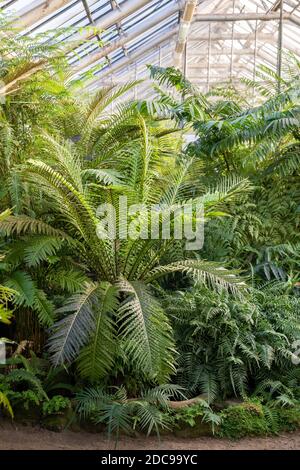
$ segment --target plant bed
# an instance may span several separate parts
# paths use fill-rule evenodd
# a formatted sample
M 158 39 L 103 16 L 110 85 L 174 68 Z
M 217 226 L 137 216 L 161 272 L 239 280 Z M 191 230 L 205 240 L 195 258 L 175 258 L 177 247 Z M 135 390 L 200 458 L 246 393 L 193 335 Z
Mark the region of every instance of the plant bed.
M 160 429 L 158 434 L 166 438 L 173 438 L 192 439 L 204 437 L 227 438 L 237 440 L 252 436 L 272 436 L 284 431 L 293 432 L 300 428 L 300 404 L 288 408 L 267 406 L 255 401 L 248 401 L 234 405 L 227 406 L 215 415 L 219 417 L 219 422 L 214 418 L 214 425 L 208 421 L 202 406 L 194 405 L 175 412 L 171 412 L 170 427 Z M 61 432 L 67 429 L 73 432 L 87 432 L 92 434 L 107 435 L 108 426 L 102 423 L 96 424 L 90 419 L 79 419 L 72 408 L 68 407 L 63 410 L 42 417 L 40 408 L 32 408 L 28 410 L 17 410 L 14 422 L 23 425 L 34 427 L 38 425 L 50 431 Z M 114 440 L 118 436 L 140 439 L 148 433 L 136 430 L 128 431 L 121 429 L 117 432 L 112 431 L 110 437 Z M 153 429 L 149 436 L 153 437 L 157 434 Z M 8 417 L 3 416 L 3 423 L 8 422 Z
M 54 413 L 43 417 L 41 420 L 41 426 L 46 429 L 56 432 L 60 432 L 67 428 L 69 428 L 73 430 L 72 427 L 76 418 L 73 411 L 69 408 L 61 412 Z M 76 429 L 75 427 L 74 425 L 74 429 Z

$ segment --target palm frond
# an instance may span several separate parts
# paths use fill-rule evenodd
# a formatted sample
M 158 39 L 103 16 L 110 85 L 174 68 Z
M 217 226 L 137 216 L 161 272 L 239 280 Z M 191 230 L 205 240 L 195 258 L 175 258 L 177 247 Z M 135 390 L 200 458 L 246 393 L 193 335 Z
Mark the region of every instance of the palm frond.
M 98 299 L 97 292 L 100 285 L 93 283 L 89 283 L 84 286 L 82 293 L 74 294 L 65 305 L 56 311 L 56 314 L 69 314 L 55 323 L 51 329 L 51 333 L 48 344 L 48 349 L 51 354 L 51 360 L 56 366 L 65 362 L 72 362 L 78 355 L 81 348 L 87 344 L 91 333 L 94 327 L 94 314 L 93 310 Z
M 116 344 L 116 330 L 113 316 L 116 312 L 118 304 L 118 292 L 116 288 L 108 283 L 100 283 L 98 291 L 98 296 L 97 305 L 94 309 L 94 326 L 87 345 L 81 349 L 78 361 L 78 367 L 82 376 L 87 378 L 92 381 L 96 381 L 102 378 L 109 373 L 113 366 L 115 358 Z
M 124 339 L 124 349 L 125 353 L 141 372 L 146 371 L 160 382 L 165 382 L 174 369 L 174 346 L 171 329 L 169 323 L 165 314 L 157 299 L 152 296 L 148 289 L 142 282 L 121 280 L 119 286 L 120 290 L 128 296 L 121 305 L 119 309 L 119 333 Z
M 150 283 L 162 276 L 164 276 L 169 273 L 180 272 L 190 275 L 196 283 L 204 283 L 212 286 L 219 290 L 225 289 L 233 292 L 237 294 L 246 289 L 246 283 L 238 277 L 239 271 L 229 270 L 221 266 L 217 263 L 199 259 L 194 260 L 190 259 L 172 263 L 168 265 L 162 265 L 155 268 L 148 273 L 145 278 L 145 282 Z

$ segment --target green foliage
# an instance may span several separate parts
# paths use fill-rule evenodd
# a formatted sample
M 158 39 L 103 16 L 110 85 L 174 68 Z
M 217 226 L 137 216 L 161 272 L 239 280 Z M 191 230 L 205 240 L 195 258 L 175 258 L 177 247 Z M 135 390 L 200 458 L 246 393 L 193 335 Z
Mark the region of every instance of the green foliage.
M 247 436 L 254 436 L 261 435 L 276 434 L 281 431 L 292 431 L 298 429 L 300 424 L 300 416 L 299 403 L 290 407 L 278 407 L 273 403 L 263 404 L 257 400 L 250 400 L 239 405 L 229 406 L 220 413 L 221 423 L 217 430 L 216 435 L 233 439 L 237 439 Z
M 49 415 L 53 414 L 58 413 L 66 409 L 71 407 L 71 403 L 69 399 L 69 398 L 61 396 L 62 395 L 54 395 L 50 400 L 43 402 L 42 409 L 44 415 Z
M 175 424 L 178 423 L 182 426 L 182 424 L 186 424 L 191 427 L 194 427 L 200 418 L 202 422 L 209 423 L 212 427 L 213 434 L 215 432 L 216 427 L 220 426 L 222 420 L 221 416 L 212 410 L 208 403 L 204 400 L 199 400 L 199 402 L 195 404 L 182 408 L 175 412 L 174 416 Z
M 6 410 L 8 411 L 9 415 L 13 418 L 14 416 L 12 408 L 9 400 L 6 394 L 0 391 L 0 406 L 1 406 Z
M 15 302 L 18 306 L 31 306 L 34 301 L 34 284 L 29 274 L 19 271 L 15 271 L 6 282 L 6 287 L 13 289 L 18 292 L 18 296 L 16 297 Z
M 37 357 L 32 351 L 29 359 L 22 356 L 16 356 L 7 360 L 7 365 L 0 365 L 4 373 L 0 375 L 0 389 L 1 403 L 13 418 L 13 408 L 17 417 L 22 417 L 24 412 L 31 411 L 31 409 L 37 410 L 37 416 L 59 413 L 66 409 L 71 407 L 71 402 L 68 396 L 53 394 L 57 390 L 70 396 L 75 389 L 67 382 L 66 377 L 62 370 L 58 368 L 56 370 L 50 369 L 48 361 Z
M 206 236 L 203 254 L 213 260 L 227 262 L 234 267 L 242 268 L 257 280 L 285 280 L 298 281 L 299 245 L 299 177 L 297 172 L 299 165 L 299 111 L 298 107 L 299 89 L 299 60 L 291 55 L 287 55 L 285 77 L 282 81 L 282 91 L 278 95 L 278 78 L 274 72 L 263 66 L 257 75 L 265 81 L 256 88 L 264 96 L 258 106 L 250 107 L 245 98 L 238 91 L 231 88 L 212 90 L 208 97 L 208 105 L 202 106 L 204 114 L 198 117 L 189 112 L 184 121 L 193 124 L 196 140 L 188 145 L 185 152 L 187 156 L 196 158 L 202 163 L 203 175 L 200 179 L 200 184 L 217 180 L 222 176 L 235 175 L 249 178 L 256 190 L 244 196 L 229 209 L 232 217 L 212 221 L 208 224 L 210 235 Z M 179 71 L 154 67 L 152 71 L 154 77 L 170 89 L 180 90 L 181 100 L 185 103 L 185 93 L 197 99 L 197 90 L 190 84 L 186 84 Z M 168 103 L 168 111 L 170 116 L 176 115 L 180 101 L 176 99 Z M 163 99 L 158 91 L 158 103 Z M 252 88 L 255 83 L 248 83 Z
M 266 435 L 272 433 L 277 432 L 278 428 L 271 422 L 265 414 L 263 406 L 259 403 L 247 402 L 237 406 L 231 406 L 222 411 L 221 416 L 222 421 L 220 428 L 217 429 L 217 436 L 236 439 L 250 435 L 254 436 L 257 435 Z
M 299 404 L 292 407 L 288 407 L 280 408 L 279 410 L 279 414 L 278 418 L 280 429 L 287 431 L 291 431 L 299 429 L 300 425 L 300 408 Z
M 120 432 L 130 433 L 136 429 L 145 432 L 149 435 L 154 431 L 159 437 L 160 429 L 169 429 L 171 421 L 168 411 L 169 411 L 168 403 L 171 397 L 182 396 L 181 388 L 173 385 L 163 385 L 153 389 L 143 390 L 140 397 L 136 398 L 128 398 L 126 390 L 123 386 L 115 389 L 106 390 L 100 387 L 96 388 L 91 388 L 83 390 L 77 394 L 78 407 L 77 411 L 81 417 L 85 419 L 89 418 L 96 424 L 104 423 L 107 427 L 109 438 L 113 435 L 118 439 Z
M 8 288 L 8 287 L 0 285 L 0 322 L 4 323 L 9 324 L 12 316 L 12 312 L 8 309 L 8 302 L 13 300 L 16 294 L 17 293 L 13 290 Z
M 292 344 L 300 339 L 299 316 L 299 252 L 300 196 L 299 173 L 299 60 L 290 56 L 288 69 L 280 80 L 281 92 L 277 93 L 279 77 L 264 66 L 257 74 L 265 84 L 249 83 L 263 96 L 254 107 L 231 86 L 225 90 L 215 89 L 205 96 L 176 69 L 148 66 L 158 95 L 150 101 L 119 102 L 137 83 L 104 87 L 91 96 L 83 90 L 89 75 L 73 78 L 68 68 L 64 46 L 57 43 L 55 31 L 33 36 L 9 34 L 11 28 L 1 14 L 1 28 L 8 33 L 1 36 L 2 57 L 0 75 L 5 100 L 0 109 L 0 321 L 12 334 L 12 339 L 34 347 L 38 354 L 17 351 L 4 368 L 0 384 L 0 404 L 12 415 L 12 407 L 42 408 L 44 415 L 61 412 L 70 406 L 69 397 L 76 393 L 79 415 L 106 426 L 110 435 L 139 429 L 149 434 L 181 422 L 195 428 L 197 421 L 208 423 L 223 436 L 234 437 L 272 433 L 298 426 L 299 374 L 292 361 L 297 358 Z M 186 250 L 186 240 L 178 240 L 175 233 L 175 221 L 196 223 L 197 213 L 176 215 L 176 205 L 185 203 L 204 206 L 205 236 L 203 250 Z M 126 214 L 126 221 L 140 233 L 150 234 L 149 208 L 154 205 L 162 211 L 159 237 L 128 238 L 123 236 L 124 222 L 119 204 L 119 196 L 126 196 L 128 205 L 142 204 L 145 209 L 135 214 Z M 98 237 L 105 227 L 97 209 L 101 204 L 112 204 L 120 231 L 113 240 Z M 176 396 L 181 400 L 183 387 L 189 398 L 204 392 L 206 400 L 175 413 L 169 409 L 169 401 Z M 216 414 L 213 403 L 218 399 L 252 396 L 259 397 Z M 170 240 L 161 238 L 162 223 L 168 216 L 170 220 Z M 195 141 L 184 146 L 184 133 L 195 134 Z M 80 100 L 74 90 L 81 89 Z
M 21 168 L 20 177 L 31 189 L 31 207 L 40 214 L 41 219 L 20 215 L 12 215 L 0 223 L 0 228 L 7 237 L 25 237 L 24 257 L 20 256 L 17 263 L 25 263 L 27 269 L 38 267 L 53 282 L 57 268 L 59 280 L 64 269 L 64 256 L 61 265 L 55 259 L 62 251 L 62 238 L 65 242 L 70 266 L 71 280 L 58 283 L 72 291 L 74 283 L 74 266 L 79 266 L 77 278 L 89 278 L 54 314 L 51 302 L 28 273 L 19 270 L 10 272 L 6 283 L 20 292 L 18 306 L 26 306 L 35 309 L 44 325 L 51 325 L 55 315 L 59 317 L 51 329 L 49 348 L 54 365 L 72 362 L 78 358 L 78 368 L 83 377 L 96 381 L 111 373 L 117 354 L 127 359 L 124 369 L 132 368 L 158 383 L 164 383 L 174 371 L 174 341 L 168 319 L 153 289 L 159 279 L 168 274 L 177 272 L 189 276 L 197 283 L 206 283 L 219 290 L 228 289 L 238 294 L 245 286 L 235 270 L 230 272 L 224 267 L 199 258 L 198 254 L 184 249 L 183 239 L 180 252 L 173 231 L 169 244 L 162 239 L 134 239 L 118 237 L 114 240 L 103 240 L 96 235 L 101 229 L 101 222 L 95 213 L 99 203 L 112 203 L 115 208 L 118 220 L 120 216 L 118 201 L 120 195 L 129 196 L 129 203 L 143 203 L 147 208 L 155 203 L 166 211 L 173 211 L 173 205 L 189 198 L 190 203 L 198 201 L 204 204 L 207 219 L 223 215 L 219 209 L 228 201 L 232 201 L 251 189 L 245 180 L 231 179 L 211 191 L 193 191 L 193 180 L 200 170 L 195 160 L 181 161 L 177 164 L 173 156 L 168 157 L 174 166 L 171 181 L 159 175 L 159 169 L 168 162 L 160 147 L 173 149 L 173 144 L 165 141 L 165 135 L 156 137 L 157 128 L 152 129 L 135 109 L 130 116 L 136 130 L 135 139 L 123 139 L 121 149 L 114 149 L 119 160 L 112 163 L 109 156 L 98 162 L 96 158 L 88 163 L 89 169 L 100 164 L 124 176 L 118 186 L 114 186 L 115 181 L 98 178 L 92 183 L 87 179 L 85 153 L 91 135 L 83 136 L 76 148 L 66 140 L 42 133 L 39 142 L 43 159 L 31 159 Z M 88 108 L 85 118 L 88 123 L 102 112 L 104 92 Z M 137 214 L 133 217 L 128 215 L 128 221 L 141 231 L 148 222 Z M 53 214 L 50 222 L 41 209 L 41 192 Z M 99 135 L 95 149 L 105 137 Z M 63 228 L 60 220 L 65 220 Z
M 225 293 L 216 293 L 204 288 L 192 289 L 188 292 L 179 292 L 166 296 L 165 300 L 168 314 L 172 319 L 176 342 L 179 352 L 179 364 L 176 380 L 193 394 L 206 393 L 209 403 L 216 399 L 234 395 L 243 396 L 260 384 L 261 388 L 256 389 L 256 393 L 271 389 L 273 385 L 266 380 L 278 380 L 282 385 L 274 389 L 268 399 L 273 399 L 276 395 L 288 394 L 291 398 L 298 398 L 289 390 L 296 390 L 299 386 L 299 375 L 292 362 L 293 354 L 292 344 L 300 338 L 299 319 L 299 298 L 284 293 L 280 287 L 269 286 L 261 290 L 252 290 L 246 298 L 240 299 Z
M 30 409 L 34 406 L 35 406 L 39 407 L 41 404 L 43 400 L 43 396 L 39 393 L 33 390 L 29 389 L 28 390 L 18 391 L 12 391 L 8 392 L 8 395 L 14 407 L 18 407 L 28 411 Z

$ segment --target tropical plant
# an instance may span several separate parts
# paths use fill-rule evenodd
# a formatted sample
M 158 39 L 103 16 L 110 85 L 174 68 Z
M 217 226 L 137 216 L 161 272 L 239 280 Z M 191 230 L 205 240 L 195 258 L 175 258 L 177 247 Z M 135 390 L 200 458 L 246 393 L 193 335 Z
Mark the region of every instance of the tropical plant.
M 215 293 L 205 288 L 192 289 L 188 292 L 179 292 L 166 297 L 167 312 L 172 320 L 179 354 L 179 364 L 176 381 L 193 395 L 204 393 L 209 402 L 219 399 L 224 399 L 233 395 L 244 397 L 253 392 L 257 395 L 269 394 L 269 400 L 277 399 L 278 401 L 298 399 L 299 374 L 294 364 L 296 359 L 292 345 L 300 339 L 299 316 L 299 299 L 284 293 L 284 286 L 267 286 L 260 290 L 253 290 L 248 298 L 238 299 L 227 293 Z
M 0 322 L 5 323 L 9 323 L 11 318 L 12 314 L 8 307 L 8 303 L 12 301 L 14 298 L 15 292 L 7 287 L 2 285 L 0 285 Z M 5 219 L 8 215 L 9 213 L 7 210 L 6 212 L 0 213 L 0 221 Z M 0 263 L 3 258 L 3 256 L 0 256 Z
M 77 411 L 82 419 L 91 419 L 93 423 L 98 424 L 104 423 L 107 426 L 109 437 L 114 435 L 117 443 L 121 431 L 129 434 L 134 430 L 140 430 L 146 432 L 148 436 L 154 431 L 159 436 L 161 429 L 170 429 L 171 422 L 170 417 L 169 403 L 171 398 L 176 397 L 185 397 L 182 393 L 181 388 L 173 385 L 164 385 L 150 389 L 142 390 L 139 398 L 130 399 L 127 395 L 126 389 L 122 386 L 117 389 L 112 388 L 107 390 L 100 388 L 91 388 L 85 389 L 78 393 L 76 398 L 78 402 Z
M 174 370 L 174 347 L 171 328 L 158 299 L 153 294 L 153 288 L 158 279 L 170 273 L 179 272 L 190 275 L 198 282 L 209 282 L 220 288 L 229 288 L 236 292 L 243 287 L 242 281 L 231 272 L 209 261 L 202 260 L 193 252 L 184 252 L 182 242 L 177 242 L 172 235 L 170 240 L 154 239 L 129 239 L 121 237 L 112 240 L 99 238 L 99 230 L 102 230 L 101 220 L 96 214 L 97 206 L 102 203 L 111 203 L 116 211 L 116 219 L 120 220 L 119 195 L 127 196 L 128 204 L 143 204 L 147 209 L 151 204 L 166 205 L 165 213 L 170 212 L 175 204 L 188 198 L 190 202 L 197 201 L 205 204 L 205 218 L 214 217 L 226 202 L 234 199 L 249 189 L 247 181 L 234 179 L 205 194 L 200 190 L 195 195 L 191 183 L 199 171 L 196 160 L 178 162 L 169 181 L 158 175 L 161 139 L 150 133 L 142 117 L 138 115 L 142 136 L 130 142 L 120 150 L 118 170 L 124 176 L 117 184 L 112 177 L 108 161 L 105 168 L 86 169 L 75 146 L 46 135 L 41 142 L 43 161 L 32 158 L 19 174 L 29 183 L 32 192 L 31 203 L 32 211 L 38 214 L 43 193 L 42 206 L 48 205 L 54 216 L 35 218 L 24 215 L 12 215 L 0 224 L 1 231 L 6 236 L 26 236 L 33 248 L 29 260 L 34 265 L 38 265 L 50 255 L 58 254 L 63 246 L 73 266 L 77 265 L 86 280 L 80 291 L 75 293 L 57 313 L 64 316 L 53 327 L 49 345 L 54 365 L 71 362 L 79 356 L 79 370 L 83 376 L 95 380 L 105 376 L 111 371 L 119 348 L 124 356 L 137 367 L 138 372 L 163 383 Z M 127 220 L 141 232 L 148 221 L 138 213 Z M 36 249 L 43 238 L 43 250 Z
M 7 410 L 11 417 L 13 417 L 14 416 L 12 408 L 9 400 L 6 395 L 6 394 L 1 391 L 0 392 L 0 406 L 2 406 Z
M 1 97 L 0 114 L 0 211 L 5 211 L 0 216 L 1 220 L 9 214 L 8 207 L 12 208 L 11 213 L 36 216 L 32 211 L 29 191 L 26 183 L 20 179 L 18 168 L 31 157 L 40 158 L 41 132 L 47 131 L 75 141 L 81 138 L 78 143 L 85 158 L 94 152 L 93 147 L 97 141 L 97 136 L 115 132 L 106 111 L 118 98 L 132 87 L 132 83 L 118 89 L 111 87 L 105 88 L 94 97 L 83 104 L 74 91 L 82 86 L 84 82 L 70 77 L 69 68 L 65 59 L 65 46 L 58 41 L 54 32 L 39 34 L 34 37 L 20 36 L 13 31 L 8 20 L 1 14 L 0 18 L 2 29 L 8 33 L 1 37 L 1 78 L 3 85 L 0 92 Z M 64 242 L 50 235 L 36 234 L 35 239 L 29 237 L 0 239 L 0 248 L 6 256 L 0 263 L 0 282 L 8 295 L 9 289 L 16 291 L 14 299 L 15 323 L 15 340 L 20 341 L 26 339 L 32 341 L 37 352 L 41 352 L 44 340 L 43 329 L 52 325 L 55 319 L 55 308 L 62 304 L 62 296 L 76 292 L 86 281 L 86 276 L 66 255 L 60 264 L 54 255 L 65 250 Z M 3 298 L 3 303 L 0 298 L 1 318 L 7 322 L 10 315 Z M 39 208 L 43 212 L 48 211 L 48 205 L 42 203 Z M 109 147 L 111 139 L 107 134 L 106 139 Z M 112 169 L 111 178 L 117 179 Z M 43 282 L 47 275 L 47 283 Z
M 205 237 L 204 256 L 209 253 L 210 259 L 229 262 L 232 266 L 242 268 L 258 280 L 290 280 L 291 285 L 298 283 L 299 249 L 299 179 L 298 172 L 299 156 L 298 139 L 299 61 L 295 56 L 287 55 L 284 78 L 281 79 L 281 92 L 278 93 L 278 77 L 266 67 L 262 66 L 257 76 L 264 80 L 263 84 L 246 81 L 249 87 L 255 86 L 262 97 L 258 105 L 252 106 L 234 89 L 216 89 L 211 91 L 206 98 L 205 114 L 197 117 L 191 112 L 186 115 L 185 121 L 189 128 L 193 126 L 195 140 L 186 147 L 186 155 L 201 160 L 203 167 L 203 176 L 199 183 L 206 184 L 217 179 L 222 175 L 236 175 L 249 178 L 255 190 L 244 196 L 230 211 L 232 217 L 210 222 L 209 236 Z M 166 85 L 179 93 L 178 101 L 168 104 L 168 115 L 172 117 L 187 95 L 197 99 L 198 92 L 188 81 L 170 69 L 151 67 L 153 77 L 161 84 Z M 160 91 L 156 100 L 160 103 L 163 98 Z
M 62 395 L 55 395 L 48 401 L 44 401 L 42 407 L 43 413 L 44 415 L 48 415 L 60 413 L 67 409 L 71 408 L 71 402 L 69 398 L 61 396 Z
M 80 417 L 107 426 L 110 435 L 135 430 L 160 433 L 160 429 L 172 427 L 177 419 L 193 425 L 200 417 L 224 436 L 247 434 L 281 430 L 284 413 L 289 423 L 299 400 L 299 378 L 293 346 L 299 338 L 299 209 L 300 205 L 299 158 L 299 59 L 289 56 L 289 66 L 281 78 L 263 66 L 256 74 L 265 84 L 244 81 L 251 91 L 244 96 L 233 87 L 217 88 L 204 95 L 176 69 L 149 66 L 151 76 L 155 81 L 156 99 L 119 102 L 136 83 L 101 88 L 91 97 L 83 92 L 87 76 L 74 77 L 66 62 L 66 49 L 56 41 L 56 32 L 32 36 L 13 34 L 5 18 L 0 15 L 0 26 L 8 33 L 1 36 L 0 172 L 0 319 L 2 332 L 18 345 L 15 352 L 12 347 L 0 378 L 0 404 L 12 415 L 12 408 L 36 407 L 45 414 L 67 410 L 75 393 Z M 202 248 L 191 239 L 178 237 L 178 227 L 195 226 L 201 221 L 205 235 Z M 236 396 L 248 400 L 238 409 L 217 413 L 213 402 Z M 177 417 L 169 402 L 176 396 L 181 400 L 188 395 Z M 194 133 L 194 141 L 185 146 L 186 134 Z M 253 88 L 261 95 L 254 101 Z M 164 222 L 168 222 L 169 233 L 166 237 Z M 159 225 L 153 237 L 153 222 Z M 187 213 L 179 209 L 183 206 L 191 208 Z

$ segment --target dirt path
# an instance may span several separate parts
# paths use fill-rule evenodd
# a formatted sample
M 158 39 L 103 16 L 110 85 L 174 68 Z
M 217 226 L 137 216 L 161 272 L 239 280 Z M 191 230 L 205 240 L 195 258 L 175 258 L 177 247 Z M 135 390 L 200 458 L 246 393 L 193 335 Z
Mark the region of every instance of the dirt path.
M 160 449 L 165 450 L 245 450 L 262 450 L 266 449 L 281 450 L 300 450 L 300 431 L 293 433 L 283 433 L 278 436 L 262 438 L 246 438 L 238 441 L 234 441 L 205 437 L 194 439 L 185 439 L 173 437 L 163 437 L 161 443 L 155 438 L 136 438 L 122 437 L 119 442 L 118 449 L 137 450 L 156 450 Z M 55 450 L 109 450 L 113 449 L 113 443 L 108 443 L 106 436 L 99 434 L 93 434 L 85 432 L 77 432 L 65 431 L 61 433 L 56 433 L 35 427 L 36 428 L 27 427 L 0 422 L 0 450 Z

